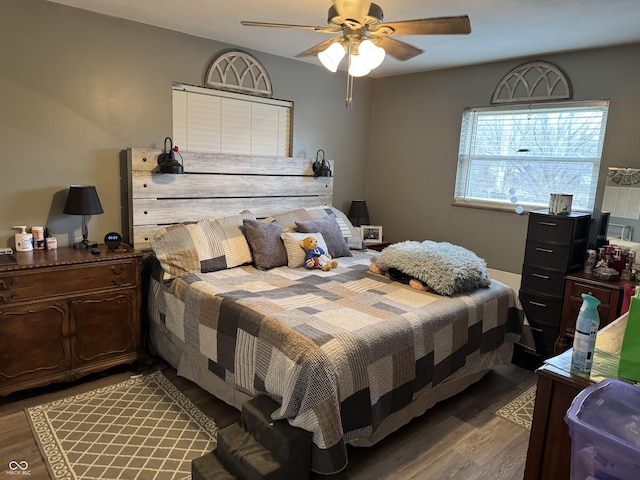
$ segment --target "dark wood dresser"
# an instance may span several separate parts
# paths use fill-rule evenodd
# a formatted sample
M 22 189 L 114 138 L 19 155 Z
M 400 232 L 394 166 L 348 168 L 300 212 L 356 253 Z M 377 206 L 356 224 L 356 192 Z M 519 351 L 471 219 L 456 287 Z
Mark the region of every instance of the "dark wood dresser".
M 567 215 L 553 215 L 544 210 L 530 212 L 519 296 L 527 319 L 533 333 L 536 345 L 536 349 L 541 361 L 554 355 L 554 346 L 559 335 L 565 286 L 565 275 L 583 269 L 591 216 L 587 214 L 575 212 Z
M 537 371 L 538 379 L 533 417 L 524 476 L 524 480 L 566 480 L 570 478 L 571 456 L 571 438 L 564 417 L 576 395 L 586 387 L 605 378 L 617 378 L 621 346 L 627 319 L 626 313 L 599 332 L 597 337 L 592 370 L 589 375 L 570 370 L 572 349 L 547 360 Z
M 39 250 L 15 253 L 18 264 L 0 266 L 0 395 L 4 396 L 12 392 L 55 382 L 74 380 L 84 375 L 120 364 L 131 363 L 144 357 L 141 342 L 140 310 L 141 306 L 141 273 L 142 253 L 131 249 L 124 252 L 110 251 L 103 247 L 100 254 L 65 247 L 54 250 Z
M 620 316 L 624 295 L 624 287 L 626 283 L 637 284 L 628 280 L 615 280 L 611 281 L 597 279 L 591 273 L 583 272 L 576 272 L 565 277 L 565 290 L 559 336 L 555 346 L 555 353 L 560 354 L 572 346 L 575 329 L 575 325 L 581 305 L 583 300 L 581 296 L 584 292 L 600 300 L 598 310 L 600 321 L 600 328 L 604 327 Z

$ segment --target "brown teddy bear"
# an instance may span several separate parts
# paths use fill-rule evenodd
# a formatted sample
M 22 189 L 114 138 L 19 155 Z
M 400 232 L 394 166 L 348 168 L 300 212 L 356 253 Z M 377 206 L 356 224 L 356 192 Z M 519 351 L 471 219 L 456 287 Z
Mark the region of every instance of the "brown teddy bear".
M 331 255 L 326 252 L 320 247 L 318 247 L 316 238 L 309 236 L 300 241 L 301 248 L 306 252 L 305 259 L 305 267 L 309 269 L 317 268 L 326 271 L 330 270 L 338 265 L 338 262 L 332 259 Z

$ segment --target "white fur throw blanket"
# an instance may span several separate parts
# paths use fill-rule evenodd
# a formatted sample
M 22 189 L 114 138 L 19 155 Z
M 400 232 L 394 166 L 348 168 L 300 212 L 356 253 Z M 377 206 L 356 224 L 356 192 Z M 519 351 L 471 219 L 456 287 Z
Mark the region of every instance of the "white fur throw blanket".
M 391 267 L 421 281 L 437 293 L 448 296 L 458 292 L 468 291 L 491 284 L 487 270 L 486 261 L 467 249 L 445 242 L 419 241 L 405 241 L 390 245 L 382 251 L 378 257 L 371 260 L 382 270 L 387 272 Z

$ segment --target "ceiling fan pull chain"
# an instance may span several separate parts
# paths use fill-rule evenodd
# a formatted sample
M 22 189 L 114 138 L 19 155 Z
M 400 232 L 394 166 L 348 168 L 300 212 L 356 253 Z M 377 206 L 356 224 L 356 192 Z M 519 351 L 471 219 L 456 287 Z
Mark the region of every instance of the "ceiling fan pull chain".
M 347 45 L 347 82 L 346 95 L 346 99 L 345 108 L 352 106 L 353 102 L 352 96 L 353 88 L 353 77 L 350 73 L 351 63 L 351 59 L 352 45 L 350 41 Z

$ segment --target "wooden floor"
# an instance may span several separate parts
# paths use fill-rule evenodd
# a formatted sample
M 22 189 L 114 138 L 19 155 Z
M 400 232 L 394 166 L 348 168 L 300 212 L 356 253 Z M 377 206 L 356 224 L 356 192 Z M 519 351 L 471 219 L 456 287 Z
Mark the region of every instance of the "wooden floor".
M 438 405 L 377 445 L 369 448 L 349 447 L 350 465 L 342 472 L 330 477 L 312 474 L 311 479 L 330 478 L 334 480 L 357 479 L 411 479 L 420 480 L 461 479 L 522 480 L 530 432 L 495 415 L 495 411 L 535 383 L 535 374 L 514 365 L 494 369 L 477 383 L 455 397 Z M 0 400 L 0 473 L 11 461 L 28 462 L 32 480 L 50 479 L 24 413 L 25 408 L 120 382 L 140 372 L 132 368 L 121 367 L 69 384 L 52 386 L 13 394 Z M 221 428 L 238 420 L 239 412 L 218 400 L 189 381 L 176 375 L 176 371 L 159 360 L 151 368 L 161 369 L 170 380 Z

